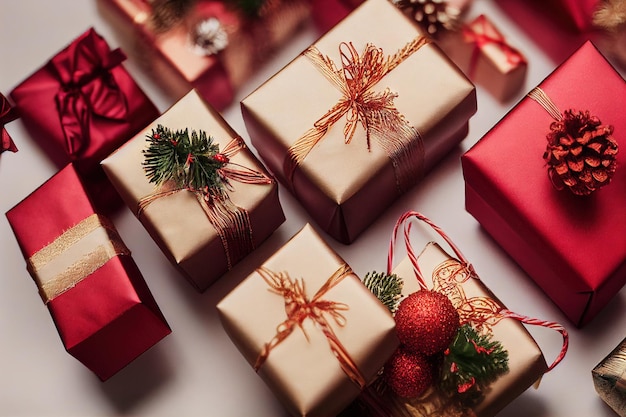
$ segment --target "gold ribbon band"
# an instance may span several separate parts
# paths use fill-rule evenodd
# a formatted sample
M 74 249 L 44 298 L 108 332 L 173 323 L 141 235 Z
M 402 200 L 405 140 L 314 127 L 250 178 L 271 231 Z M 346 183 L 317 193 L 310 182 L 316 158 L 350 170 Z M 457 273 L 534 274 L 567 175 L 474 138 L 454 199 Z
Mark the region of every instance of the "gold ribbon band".
M 42 300 L 46 304 L 76 285 L 85 278 L 96 271 L 114 257 L 121 255 L 129 255 L 130 251 L 125 246 L 112 223 L 107 219 L 97 214 L 92 214 L 63 233 L 52 242 L 32 255 L 27 262 L 27 267 L 37 284 Z

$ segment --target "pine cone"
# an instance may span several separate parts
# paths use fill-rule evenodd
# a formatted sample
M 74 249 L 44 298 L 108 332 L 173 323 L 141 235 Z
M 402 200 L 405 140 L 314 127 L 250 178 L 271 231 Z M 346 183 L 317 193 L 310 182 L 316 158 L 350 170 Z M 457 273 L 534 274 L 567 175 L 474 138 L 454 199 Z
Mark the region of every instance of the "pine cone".
M 431 35 L 436 35 L 445 30 L 452 30 L 458 25 L 460 17 L 461 11 L 456 7 L 451 6 L 446 0 L 393 0 L 393 3 L 400 9 L 411 16 L 425 31 Z
M 597 189 L 609 183 L 616 170 L 616 155 L 618 151 L 618 145 L 612 135 L 614 126 L 608 125 L 602 125 L 598 118 L 590 115 L 588 111 L 575 113 L 572 109 L 564 113 L 563 119 L 552 123 L 547 137 L 548 144 L 543 157 L 548 164 L 550 177 L 556 188 L 561 189 L 567 186 L 575 195 L 588 195 Z

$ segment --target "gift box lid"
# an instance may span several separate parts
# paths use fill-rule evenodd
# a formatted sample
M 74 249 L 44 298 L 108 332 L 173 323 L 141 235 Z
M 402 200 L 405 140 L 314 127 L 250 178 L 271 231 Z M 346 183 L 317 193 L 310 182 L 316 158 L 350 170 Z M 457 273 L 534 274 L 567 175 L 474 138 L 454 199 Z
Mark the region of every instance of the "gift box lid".
M 622 151 L 617 154 L 617 170 L 610 184 L 585 197 L 575 196 L 567 190 L 557 191 L 551 181 L 543 155 L 546 150 L 548 132 L 553 118 L 539 103 L 527 96 L 517 105 L 461 158 L 466 186 L 466 205 L 470 211 L 554 300 L 560 296 L 564 299 L 557 303 L 574 322 L 580 324 L 589 320 L 626 283 L 626 219 L 623 209 L 626 205 L 626 169 L 626 152 Z M 615 141 L 626 144 L 626 119 L 622 116 L 626 103 L 626 83 L 590 41 L 586 43 L 539 85 L 562 112 L 567 110 L 588 111 L 606 124 L 613 124 Z M 472 208 L 468 196 L 480 198 L 484 213 Z

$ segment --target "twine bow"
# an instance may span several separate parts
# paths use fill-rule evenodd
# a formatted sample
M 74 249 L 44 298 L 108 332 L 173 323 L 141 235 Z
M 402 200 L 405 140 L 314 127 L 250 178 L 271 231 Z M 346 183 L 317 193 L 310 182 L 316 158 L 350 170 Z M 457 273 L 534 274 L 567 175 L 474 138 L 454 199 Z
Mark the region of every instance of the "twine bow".
M 4 125 L 18 118 L 17 112 L 15 110 L 10 104 L 8 100 L 4 95 L 0 94 L 0 124 L 1 136 L 2 140 L 1 143 L 0 153 L 6 150 L 13 152 L 17 152 L 17 148 L 14 143 L 12 139 L 4 127 Z
M 303 327 L 303 321 L 310 318 L 326 337 L 330 348 L 342 369 L 354 383 L 362 390 L 366 385 L 366 381 L 347 351 L 336 335 L 331 325 L 331 321 L 340 326 L 345 326 L 346 320 L 341 311 L 349 310 L 347 304 L 321 299 L 329 290 L 341 282 L 344 278 L 352 273 L 351 267 L 343 263 L 310 299 L 306 295 L 304 280 L 292 280 L 286 272 L 277 273 L 261 266 L 257 271 L 269 286 L 271 291 L 283 297 L 285 302 L 285 310 L 287 318 L 277 326 L 277 333 L 270 341 L 264 345 L 253 368 L 258 371 L 266 361 L 272 349 L 282 342 L 298 327 L 302 330 L 308 341 L 308 336 Z
M 486 16 L 481 15 L 469 25 L 464 25 L 462 31 L 464 42 L 474 44 L 474 48 L 472 52 L 468 74 L 472 78 L 474 77 L 480 52 L 488 45 L 494 45 L 498 47 L 501 52 L 505 55 L 507 64 L 513 67 L 526 62 L 524 56 L 516 49 L 509 45 L 504 37 L 489 21 Z
M 55 99 L 66 142 L 67 151 L 70 156 L 76 157 L 90 142 L 90 125 L 92 116 L 114 121 L 125 121 L 128 113 L 126 97 L 109 71 L 126 59 L 125 54 L 119 49 L 111 51 L 103 38 L 96 34 L 94 30 L 90 30 L 51 60 L 49 65 L 59 81 L 60 87 Z
M 232 269 L 232 266 L 255 248 L 251 223 L 248 211 L 235 205 L 231 200 L 227 190 L 215 189 L 208 187 L 202 189 L 182 188 L 173 188 L 166 183 L 157 191 L 141 199 L 138 204 L 137 211 L 137 216 L 141 215 L 148 205 L 160 198 L 172 195 L 182 191 L 188 191 L 194 194 L 207 217 L 219 236 L 226 255 L 228 270 Z M 263 173 L 241 165 L 231 162 L 231 158 L 246 147 L 242 138 L 236 137 L 226 145 L 221 154 L 228 162 L 216 171 L 226 185 L 229 191 L 233 191 L 228 180 L 235 181 L 246 184 L 270 184 L 274 181 Z
M 387 88 L 381 92 L 372 91 L 373 87 L 380 82 L 382 78 L 420 48 L 431 41 L 419 35 L 392 56 L 385 56 L 382 49 L 368 43 L 360 56 L 352 43 L 342 42 L 339 46 L 342 67 L 338 69 L 332 59 L 324 55 L 313 45 L 303 53 L 315 66 L 342 94 L 338 102 L 288 149 L 284 169 L 288 181 L 292 187 L 294 172 L 312 150 L 324 137 L 333 125 L 346 115 L 343 132 L 346 145 L 350 143 L 359 124 L 363 127 L 368 151 L 373 139 L 383 148 L 392 162 L 398 191 L 402 193 L 421 176 L 423 164 L 424 152 L 423 141 L 418 131 L 410 125 L 404 117 L 395 107 L 394 100 L 397 95 Z

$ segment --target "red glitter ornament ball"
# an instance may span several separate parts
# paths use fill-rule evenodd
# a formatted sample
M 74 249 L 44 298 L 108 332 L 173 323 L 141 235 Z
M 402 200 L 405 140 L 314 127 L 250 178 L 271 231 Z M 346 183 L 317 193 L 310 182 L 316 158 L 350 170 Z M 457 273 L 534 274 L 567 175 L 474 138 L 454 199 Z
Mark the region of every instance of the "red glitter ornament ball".
M 413 398 L 418 397 L 426 391 L 433 383 L 434 373 L 432 365 L 428 360 L 426 356 L 409 352 L 400 347 L 389 360 L 385 366 L 383 375 L 388 386 L 399 396 L 403 398 Z
M 459 314 L 450 301 L 445 295 L 438 292 L 426 290 L 420 290 L 410 295 L 399 304 L 395 317 L 397 334 L 400 341 L 408 351 L 429 356 L 444 350 L 453 341 L 460 324 Z

